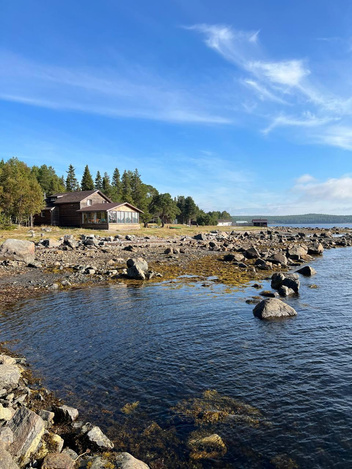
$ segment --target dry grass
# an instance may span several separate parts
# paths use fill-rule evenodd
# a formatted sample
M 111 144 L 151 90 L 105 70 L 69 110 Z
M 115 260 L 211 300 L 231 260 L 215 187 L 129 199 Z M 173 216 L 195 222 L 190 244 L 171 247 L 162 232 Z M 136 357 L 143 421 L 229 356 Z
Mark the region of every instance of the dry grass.
M 42 238 L 58 239 L 65 235 L 72 235 L 78 238 L 83 234 L 92 234 L 102 236 L 113 236 L 117 234 L 127 235 L 132 234 L 139 236 L 156 236 L 160 238 L 167 238 L 181 236 L 193 236 L 199 233 L 206 233 L 215 230 L 228 232 L 234 229 L 239 232 L 242 231 L 257 231 L 263 229 L 259 227 L 233 227 L 201 226 L 171 225 L 167 225 L 163 228 L 158 228 L 154 227 L 148 228 L 142 228 L 139 230 L 107 231 L 99 230 L 93 230 L 77 228 L 45 227 L 44 226 L 31 228 L 25 227 L 17 227 L 12 230 L 8 230 L 0 229 L 0 244 L 8 238 L 12 238 L 35 241 L 38 241 Z M 51 228 L 50 232 L 45 231 L 46 228 Z

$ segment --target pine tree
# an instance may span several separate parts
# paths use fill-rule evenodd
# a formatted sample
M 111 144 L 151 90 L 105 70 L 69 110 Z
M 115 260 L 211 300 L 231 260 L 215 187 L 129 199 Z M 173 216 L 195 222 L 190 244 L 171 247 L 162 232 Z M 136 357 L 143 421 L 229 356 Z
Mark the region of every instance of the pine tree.
M 95 189 L 99 190 L 101 191 L 103 187 L 103 183 L 101 175 L 99 171 L 97 171 L 97 172 L 94 185 L 95 185 Z
M 70 164 L 67 172 L 66 183 L 66 191 L 71 192 L 80 190 L 80 187 L 77 179 L 75 175 L 75 168 Z
M 86 165 L 84 171 L 81 182 L 81 187 L 82 191 L 93 190 L 94 188 L 94 184 L 88 165 Z

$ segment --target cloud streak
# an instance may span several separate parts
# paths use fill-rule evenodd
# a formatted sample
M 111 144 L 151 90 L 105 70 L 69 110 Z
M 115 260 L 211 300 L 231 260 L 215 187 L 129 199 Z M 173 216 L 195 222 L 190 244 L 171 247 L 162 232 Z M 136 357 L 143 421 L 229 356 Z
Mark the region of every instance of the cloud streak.
M 145 119 L 177 123 L 200 124 L 216 124 L 227 125 L 233 122 L 232 117 L 221 114 L 213 101 L 200 96 L 195 96 L 191 89 L 184 89 L 180 84 L 165 80 L 159 76 L 133 66 L 118 73 L 111 69 L 98 72 L 96 70 L 67 68 L 31 62 L 13 54 L 0 53 L 0 64 L 2 71 L 0 78 L 0 99 L 44 108 L 97 114 L 109 117 L 119 117 Z
M 282 127 L 295 128 L 297 137 L 309 143 L 334 146 L 348 150 L 352 149 L 351 129 L 352 125 L 352 100 L 350 96 L 337 95 L 329 90 L 310 67 L 307 59 L 286 57 L 281 60 L 274 60 L 264 51 L 259 38 L 259 31 L 239 31 L 229 26 L 200 24 L 187 28 L 202 35 L 206 46 L 213 50 L 228 62 L 235 66 L 234 72 L 241 75 L 237 80 L 248 89 L 252 91 L 256 104 L 244 102 L 243 105 L 247 112 L 255 114 L 263 120 L 266 124 L 262 133 L 266 135 Z M 321 38 L 328 41 L 332 38 Z

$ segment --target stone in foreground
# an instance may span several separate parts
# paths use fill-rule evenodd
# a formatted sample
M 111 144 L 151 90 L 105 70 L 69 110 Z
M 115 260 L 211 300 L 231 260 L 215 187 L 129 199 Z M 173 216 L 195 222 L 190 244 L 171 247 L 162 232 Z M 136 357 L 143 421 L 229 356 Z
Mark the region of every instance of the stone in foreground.
M 127 264 L 128 269 L 127 270 L 127 274 L 128 278 L 145 280 L 147 276 L 148 272 L 148 263 L 142 258 L 130 258 L 132 259 L 128 259 Z
M 8 259 L 12 260 L 21 261 L 28 263 L 33 262 L 35 258 L 35 244 L 29 241 L 14 239 L 7 239 L 2 245 L 0 249 L 0 259 Z
M 254 316 L 260 319 L 272 319 L 276 318 L 289 317 L 297 315 L 297 312 L 293 308 L 282 301 L 278 299 L 271 298 L 261 301 L 253 310 Z
M 19 466 L 14 462 L 10 453 L 6 450 L 5 446 L 1 443 L 0 444 L 0 468 L 3 469 L 19 469 Z
M 12 430 L 14 437 L 14 441 L 9 447 L 9 451 L 16 461 L 20 461 L 24 465 L 28 463 L 30 457 L 37 449 L 44 432 L 44 422 L 41 417 L 40 417 L 32 411 L 24 407 L 18 409 L 13 417 L 8 424 L 9 428 Z
M 116 467 L 120 469 L 149 469 L 149 466 L 145 463 L 137 459 L 130 454 L 126 452 L 122 452 L 122 453 L 117 454 L 115 461 L 116 463 Z
M 114 444 L 106 437 L 98 426 L 94 426 L 86 435 L 89 441 L 92 445 L 93 447 L 98 449 L 99 450 L 106 450 L 114 448 Z

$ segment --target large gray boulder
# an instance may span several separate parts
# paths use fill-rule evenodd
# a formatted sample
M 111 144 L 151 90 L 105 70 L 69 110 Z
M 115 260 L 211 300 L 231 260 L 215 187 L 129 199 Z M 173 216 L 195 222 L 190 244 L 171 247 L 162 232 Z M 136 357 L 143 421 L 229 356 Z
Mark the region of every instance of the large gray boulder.
M 260 319 L 271 319 L 278 318 L 289 317 L 297 315 L 297 313 L 291 306 L 278 299 L 270 298 L 264 300 L 257 304 L 253 310 L 254 316 Z
M 22 261 L 28 263 L 33 262 L 35 258 L 35 244 L 32 242 L 24 240 L 12 239 L 7 239 L 0 248 L 0 260 L 11 260 Z
M 0 367 L 0 389 L 12 390 L 13 389 L 17 387 L 21 376 L 21 373 L 19 367 L 15 365 L 9 364 L 1 364 Z
M 14 442 L 10 445 L 8 450 L 16 461 L 21 463 L 21 465 L 26 465 L 29 461 L 31 455 L 35 453 L 39 445 L 45 429 L 44 422 L 40 416 L 25 407 L 21 407 L 16 412 L 12 419 L 8 423 L 9 428 L 12 430 L 14 437 Z
M 305 257 L 308 253 L 308 248 L 306 245 L 302 244 L 298 245 L 295 245 L 287 249 L 287 256 L 292 259 L 297 260 L 298 260 Z
M 127 262 L 127 274 L 128 278 L 145 280 L 148 276 L 148 263 L 142 258 L 130 258 Z
M 308 254 L 313 255 L 322 255 L 324 250 L 324 248 L 322 244 L 320 243 L 315 243 L 310 246 L 309 245 Z
M 130 454 L 126 452 L 121 452 L 123 453 L 118 453 L 115 460 L 116 464 L 117 469 L 150 469 L 148 465 L 140 460 L 137 459 Z

